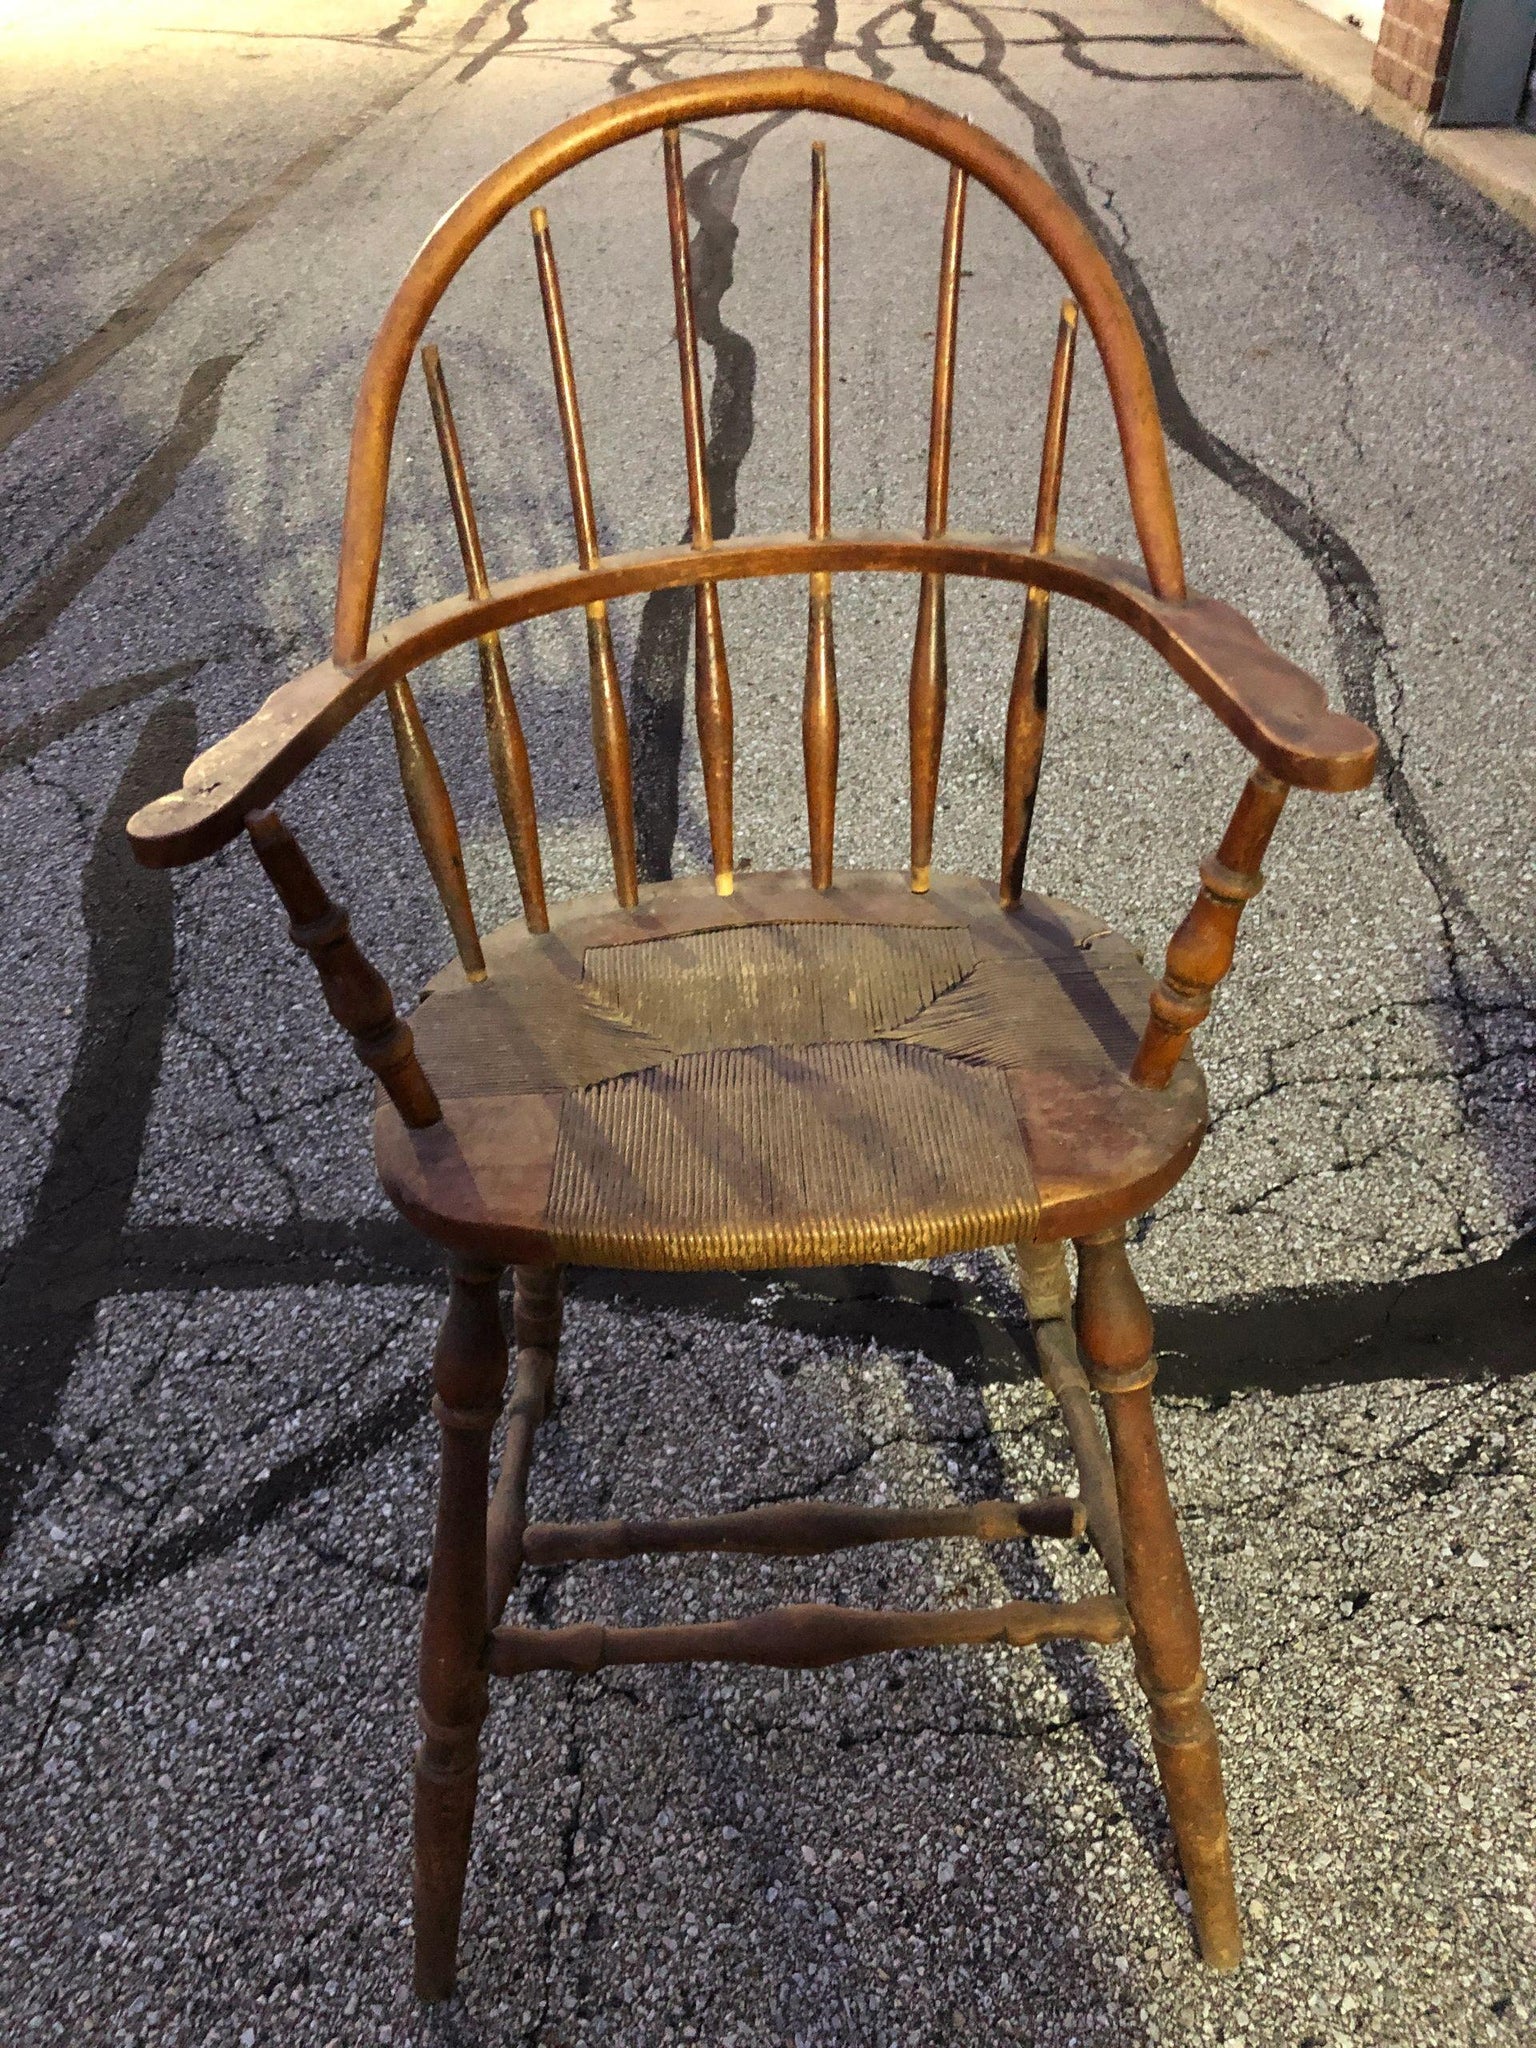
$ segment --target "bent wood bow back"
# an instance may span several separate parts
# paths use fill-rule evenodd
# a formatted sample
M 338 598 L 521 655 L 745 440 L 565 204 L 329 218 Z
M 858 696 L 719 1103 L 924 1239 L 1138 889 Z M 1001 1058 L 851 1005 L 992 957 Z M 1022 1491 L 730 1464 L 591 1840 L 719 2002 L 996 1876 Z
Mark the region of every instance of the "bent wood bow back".
M 1041 242 L 1083 309 L 1101 354 L 1115 412 L 1138 536 L 1151 586 L 1164 599 L 1184 596 L 1183 560 L 1159 414 L 1146 357 L 1132 315 L 1107 263 L 1076 214 L 1038 172 L 983 130 L 931 103 L 881 84 L 832 72 L 782 68 L 666 83 L 591 110 L 555 128 L 492 172 L 450 211 L 429 236 L 390 304 L 370 354 L 358 400 L 350 455 L 332 655 L 340 665 L 361 661 L 366 654 L 384 527 L 391 446 L 398 406 L 414 352 L 433 310 L 465 261 L 506 215 L 565 171 L 624 142 L 701 119 L 787 110 L 813 111 L 847 118 L 905 139 L 945 159 L 990 189 Z

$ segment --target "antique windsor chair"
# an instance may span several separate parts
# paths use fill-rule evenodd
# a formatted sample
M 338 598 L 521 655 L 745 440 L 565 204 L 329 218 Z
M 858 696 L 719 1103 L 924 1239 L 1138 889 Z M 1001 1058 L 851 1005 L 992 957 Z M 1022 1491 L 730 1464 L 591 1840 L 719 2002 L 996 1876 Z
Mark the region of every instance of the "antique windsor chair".
M 327 1004 L 377 1078 L 376 1159 L 403 1215 L 448 1253 L 451 1291 L 434 1367 L 441 1484 L 422 1636 L 415 1820 L 416 1983 L 428 2000 L 451 1993 L 489 1676 L 695 1659 L 809 1668 L 908 1645 L 1130 1639 L 1204 1958 L 1230 1968 L 1241 1955 L 1216 1735 L 1204 1700 L 1198 1627 L 1151 1408 L 1153 1328 L 1124 1251 L 1124 1226 L 1178 1181 L 1202 1142 L 1206 1093 L 1187 1043 L 1231 963 L 1238 922 L 1289 789 L 1356 790 L 1371 777 L 1376 742 L 1226 605 L 1187 593 L 1157 405 L 1132 315 L 1085 228 L 1035 170 L 967 121 L 879 84 L 795 68 L 668 83 L 569 120 L 492 172 L 434 230 L 390 305 L 365 370 L 352 442 L 332 658 L 284 686 L 129 824 L 138 858 L 155 867 L 196 861 L 246 832 L 320 978 Z M 919 1257 L 1015 1243 L 1044 1378 L 1058 1399 L 1079 1470 L 1080 1497 L 915 1510 L 807 1503 L 673 1522 L 529 1525 L 524 1506 L 535 1433 L 552 1400 L 565 1263 L 679 1270 Z M 660 129 L 670 232 L 692 545 L 641 553 L 600 553 L 558 273 L 544 211 L 530 214 L 575 518 L 578 564 L 490 582 L 440 362 L 422 354 L 468 589 L 370 636 L 395 418 L 411 359 L 434 308 L 468 255 L 509 212 L 570 166 Z M 808 108 L 884 130 L 949 162 L 923 533 L 835 533 L 830 494 L 828 192 L 822 144 L 811 161 L 809 522 L 804 535 L 714 540 L 679 129 L 687 121 Z M 1047 611 L 1054 592 L 1108 611 L 1157 648 L 1257 762 L 1153 988 L 1130 944 L 1086 911 L 1022 888 L 1046 722 Z M 805 1555 L 900 1538 L 1070 1536 L 1087 1527 L 1112 1588 L 1102 1599 L 909 1613 L 795 1605 L 734 1620 L 660 1627 L 507 1626 L 500 1616 L 524 1566 L 680 1550 Z M 969 179 L 986 185 L 1041 242 L 1066 279 L 1031 544 L 948 531 L 949 448 L 964 210 Z M 387 696 L 408 807 L 458 950 L 408 1026 L 278 814 L 273 800 L 379 694 Z M 911 863 L 902 875 L 834 868 L 839 722 L 833 635 L 833 576 L 871 570 L 916 574 L 921 583 L 910 679 Z M 803 724 L 810 872 L 736 874 L 733 854 L 731 691 L 718 585 L 770 575 L 810 580 Z M 606 610 L 609 599 L 676 586 L 695 591 L 697 717 L 714 875 L 648 886 L 637 879 L 628 733 Z M 497 629 L 577 606 L 586 612 L 593 730 L 616 896 L 546 902 L 529 762 Z M 989 578 L 1028 592 L 1008 708 L 1000 886 L 930 871 L 946 690 L 945 578 Z M 472 638 L 478 647 L 492 778 L 521 886 L 524 917 L 481 938 L 468 895 L 454 811 L 409 685 L 412 670 Z M 1097 342 L 1112 399 L 1144 569 L 1057 544 L 1056 513 L 1079 306 Z M 515 1267 L 513 1388 L 498 1293 L 505 1266 Z M 489 1448 L 499 1422 L 506 1436 L 493 1492 Z M 1077 1243 L 1075 1305 L 1063 1253 Z

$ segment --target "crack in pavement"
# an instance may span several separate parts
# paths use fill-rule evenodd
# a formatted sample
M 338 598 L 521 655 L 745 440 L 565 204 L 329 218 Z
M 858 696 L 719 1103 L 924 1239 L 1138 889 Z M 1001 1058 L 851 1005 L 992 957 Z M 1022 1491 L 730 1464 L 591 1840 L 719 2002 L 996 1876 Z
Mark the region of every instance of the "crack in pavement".
M 1129 250 L 1124 221 L 1121 241 L 1108 234 L 1091 204 L 1057 116 L 1023 91 L 1006 72 L 1007 41 L 988 17 L 966 0 L 944 0 L 944 5 L 972 25 L 983 53 L 975 64 L 958 57 L 940 37 L 931 0 L 903 0 L 911 18 L 909 40 L 933 66 L 983 81 L 1029 124 L 1037 159 L 1051 181 L 1088 227 L 1128 300 L 1146 350 L 1165 430 L 1174 443 L 1253 507 L 1296 547 L 1320 581 L 1327 605 L 1346 709 L 1381 735 L 1380 783 L 1392 820 L 1436 903 L 1441 949 L 1454 999 L 1467 1029 L 1477 1037 L 1476 1008 L 1457 924 L 1462 926 L 1515 999 L 1530 1006 L 1508 961 L 1469 902 L 1402 766 L 1401 745 L 1385 729 L 1381 682 L 1400 705 L 1404 687 L 1393 663 L 1380 593 L 1363 560 L 1335 524 L 1199 420 L 1178 382 L 1167 334 L 1149 288 Z
M 189 1287 L 388 1285 L 436 1276 L 437 1254 L 402 1227 L 380 1220 L 292 1223 L 264 1231 L 175 1225 L 129 1230 L 124 1223 L 161 1050 L 145 1019 L 169 1015 L 174 944 L 164 880 L 133 868 L 125 850 L 114 877 L 108 837 L 142 796 L 124 797 L 130 771 L 96 840 L 85 887 L 91 958 L 81 1042 L 55 1152 L 1 1300 L 16 1304 L 3 1338 L 12 1365 L 0 1394 L 19 1413 L 17 1468 L 34 1470 L 45 1450 L 46 1421 L 97 1303 L 118 1294 Z M 1247 1385 L 1278 1391 L 1395 1376 L 1484 1377 L 1526 1369 L 1533 1239 L 1488 1266 L 1357 1289 L 1322 1288 L 1163 1312 L 1164 1391 L 1216 1402 Z M 573 1292 L 620 1307 L 672 1308 L 922 1353 L 975 1385 L 1016 1380 L 1029 1369 L 1028 1327 L 947 1276 L 862 1268 L 847 1275 L 573 1276 Z M 766 122 L 689 173 L 702 330 L 715 353 L 709 459 L 721 530 L 734 526 L 736 475 L 752 440 L 752 344 L 726 326 L 719 309 L 731 280 L 741 175 Z M 237 1499 L 226 1514 L 125 1565 L 121 1585 L 157 1579 L 258 1525 L 332 1473 L 413 1426 L 426 1395 L 408 1387 Z M 57 574 L 80 587 L 169 494 L 196 434 L 211 435 L 229 358 L 201 365 L 184 392 L 177 430 Z M 13 730 L 5 744 L 8 763 L 95 715 L 186 679 L 201 665 L 189 662 L 104 687 Z M 837 6 L 820 0 L 796 48 L 810 65 L 843 50 L 888 73 L 876 40 L 883 21 L 911 12 L 910 40 L 936 48 L 931 13 L 907 0 L 862 25 L 855 45 L 839 38 Z M 1195 453 L 1212 442 L 1178 395 L 1160 326 L 1129 256 L 1093 223 L 1143 322 L 1166 409 Z M 615 0 L 606 38 L 624 57 L 611 82 L 624 90 L 640 68 L 663 77 L 671 59 L 612 35 L 633 14 L 631 0 Z M 189 747 L 186 704 L 161 705 L 145 726 L 134 763 Z M 1052 172 L 1087 209 L 1055 120 L 1017 94 Z M 122 1120 L 126 1135 L 103 1190 L 88 1189 L 104 1115 Z M 685 635 L 655 701 L 671 705 L 679 748 Z M 676 772 L 671 809 L 652 820 L 651 853 L 669 861 L 676 816 Z M 8 625 L 36 644 L 37 591 Z M 102 1220 L 79 1240 L 62 1241 L 82 1206 Z M 180 767 L 145 770 L 145 796 L 175 780 Z M 996 69 L 1006 47 L 998 37 L 984 59 Z

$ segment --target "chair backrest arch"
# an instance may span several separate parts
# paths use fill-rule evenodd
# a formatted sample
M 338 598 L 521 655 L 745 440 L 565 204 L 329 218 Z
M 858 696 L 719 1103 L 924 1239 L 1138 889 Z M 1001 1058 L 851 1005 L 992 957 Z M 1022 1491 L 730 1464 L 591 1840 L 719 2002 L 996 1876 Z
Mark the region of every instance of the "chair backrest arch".
M 1185 595 L 1182 554 L 1161 423 L 1147 361 L 1132 314 L 1104 257 L 1077 215 L 1038 172 L 990 135 L 954 114 L 879 83 L 837 73 L 785 67 L 672 82 L 597 107 L 556 127 L 491 172 L 445 215 L 419 251 L 384 315 L 366 365 L 355 411 L 340 554 L 332 659 L 348 667 L 366 656 L 384 533 L 391 451 L 398 407 L 414 353 L 432 313 L 463 263 L 506 215 L 562 173 L 620 144 L 695 120 L 783 110 L 821 112 L 883 130 L 933 153 L 985 186 L 1030 230 L 1062 274 L 1095 339 L 1112 401 L 1135 524 L 1149 581 L 1159 597 L 1176 601 Z

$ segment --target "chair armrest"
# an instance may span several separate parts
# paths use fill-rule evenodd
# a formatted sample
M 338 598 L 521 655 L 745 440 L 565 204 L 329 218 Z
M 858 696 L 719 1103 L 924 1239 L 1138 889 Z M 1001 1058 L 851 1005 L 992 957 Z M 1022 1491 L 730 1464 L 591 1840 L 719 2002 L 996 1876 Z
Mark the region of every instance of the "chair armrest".
M 249 719 L 194 759 L 186 771 L 182 786 L 147 804 L 128 821 L 127 832 L 137 861 L 149 868 L 175 868 L 205 857 L 237 837 L 248 813 L 268 807 L 382 686 L 365 668 L 353 673 L 327 661 L 279 686 Z
M 1154 647 L 1270 774 L 1290 785 L 1336 791 L 1362 788 L 1373 774 L 1378 741 L 1366 726 L 1329 708 L 1322 685 L 1268 646 L 1245 617 L 1220 601 L 1195 595 L 1176 601 L 1157 598 L 1140 567 L 1064 546 L 1047 554 L 992 536 L 952 533 L 932 539 L 915 534 L 796 535 L 725 541 L 708 550 L 665 549 L 610 556 L 591 567 L 537 572 L 497 583 L 481 598 L 458 596 L 427 607 L 374 635 L 366 659 L 352 666 L 325 662 L 278 688 L 249 720 L 192 762 L 179 789 L 145 806 L 127 826 L 137 860 L 149 867 L 175 867 L 205 857 L 237 837 L 249 812 L 269 805 L 371 699 L 422 663 L 467 640 L 534 617 L 626 595 L 755 576 L 872 570 L 979 577 L 1041 587 L 1086 602 L 1118 618 Z
M 1223 602 L 1194 593 L 1178 602 L 1157 599 L 1133 565 L 1116 563 L 1118 585 L 1138 585 L 1135 612 L 1110 605 L 1158 651 L 1267 771 L 1291 786 L 1338 792 L 1364 788 L 1373 776 L 1378 750 L 1377 736 L 1361 722 L 1330 708 L 1322 684 L 1267 644 L 1244 615 Z

